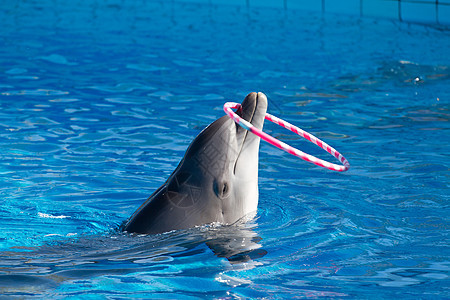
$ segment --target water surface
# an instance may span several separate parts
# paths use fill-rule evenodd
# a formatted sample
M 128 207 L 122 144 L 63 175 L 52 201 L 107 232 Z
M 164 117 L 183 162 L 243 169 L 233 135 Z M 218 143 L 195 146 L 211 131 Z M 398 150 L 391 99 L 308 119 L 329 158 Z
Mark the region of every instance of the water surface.
M 205 6 L 154 1 L 65 2 L 45 0 L 0 3 L 0 235 L 0 293 L 7 296 L 69 297 L 233 298 L 449 298 L 449 125 L 450 41 L 447 31 L 388 21 L 270 9 L 249 9 L 230 6 Z M 269 97 L 269 112 L 311 132 L 341 151 L 353 166 L 347 173 L 336 173 L 308 164 L 263 142 L 260 152 L 260 201 L 257 216 L 250 222 L 230 227 L 210 226 L 155 236 L 129 236 L 116 229 L 172 173 L 192 139 L 211 122 L 223 115 L 222 106 L 225 101 L 240 102 L 250 91 L 262 91 Z M 332 160 L 330 156 L 279 127 L 265 123 L 265 131 L 309 153 Z

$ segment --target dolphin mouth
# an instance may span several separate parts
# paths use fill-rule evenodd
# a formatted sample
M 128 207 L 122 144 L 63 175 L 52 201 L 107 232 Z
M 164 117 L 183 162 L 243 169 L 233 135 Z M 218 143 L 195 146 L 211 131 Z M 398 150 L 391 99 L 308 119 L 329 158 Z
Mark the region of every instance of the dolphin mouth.
M 241 109 L 240 113 L 241 117 L 252 124 L 252 125 L 261 130 L 263 126 L 265 115 L 267 108 L 267 97 L 261 92 L 257 93 L 253 92 L 248 95 L 244 100 L 241 105 Z M 245 130 L 245 136 L 243 142 L 244 143 L 248 135 L 252 135 L 249 131 Z
M 255 117 L 262 116 L 260 110 L 264 110 L 264 115 L 267 108 L 267 97 L 261 92 L 257 93 L 253 92 L 248 94 L 241 104 L 241 108 L 238 110 L 237 114 L 241 117 L 255 126 L 258 127 L 262 125 L 262 123 L 257 124 L 253 124 L 253 120 Z
M 241 109 L 237 113 L 245 120 L 249 122 L 258 129 L 262 130 L 268 105 L 267 101 L 267 97 L 263 93 L 259 92 L 257 93 L 253 92 L 248 95 L 244 100 L 241 105 Z M 253 149 L 252 145 L 257 147 L 256 152 L 256 156 L 259 148 L 259 144 L 260 138 L 252 133 L 236 124 L 237 128 L 237 134 L 240 147 L 238 151 L 238 156 L 236 160 L 234 168 L 234 172 L 236 172 L 236 167 L 240 158 L 245 151 L 249 148 Z M 249 149 L 248 151 L 253 151 Z

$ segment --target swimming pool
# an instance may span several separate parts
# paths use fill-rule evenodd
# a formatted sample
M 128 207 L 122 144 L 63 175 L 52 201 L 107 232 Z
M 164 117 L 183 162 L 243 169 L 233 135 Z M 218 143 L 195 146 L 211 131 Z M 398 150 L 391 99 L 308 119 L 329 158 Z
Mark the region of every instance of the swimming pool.
M 175 298 L 393 298 L 449 298 L 449 180 L 449 45 L 448 30 L 394 21 L 307 11 L 232 5 L 209 5 L 155 1 L 114 1 L 102 2 L 24 1 L 1 4 L 0 93 L 0 295 L 50 298 L 111 298 L 134 297 Z M 260 152 L 260 200 L 256 219 L 232 228 L 209 226 L 162 235 L 133 237 L 117 232 L 118 227 L 174 170 L 191 140 L 208 124 L 223 115 L 222 104 L 227 101 L 240 102 L 250 91 L 262 91 L 269 97 L 269 112 L 319 136 L 344 154 L 353 167 L 346 173 L 331 172 L 309 164 L 263 143 Z M 265 131 L 307 152 L 328 159 L 327 155 L 268 122 Z M 234 252 L 231 262 L 222 257 Z

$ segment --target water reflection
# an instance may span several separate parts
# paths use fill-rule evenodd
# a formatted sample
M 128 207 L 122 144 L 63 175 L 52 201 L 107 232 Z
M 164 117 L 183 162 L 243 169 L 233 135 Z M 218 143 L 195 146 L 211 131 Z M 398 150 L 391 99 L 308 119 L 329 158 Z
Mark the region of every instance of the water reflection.
M 109 235 L 84 236 L 71 242 L 60 242 L 39 247 L 0 252 L 0 290 L 4 294 L 16 295 L 21 294 L 31 295 L 60 285 L 64 282 L 96 277 L 135 273 L 150 274 L 176 274 L 183 277 L 192 272 L 196 273 L 205 267 L 213 268 L 216 275 L 220 277 L 220 272 L 224 270 L 222 265 L 210 262 L 219 258 L 225 258 L 229 263 L 228 268 L 248 269 L 258 265 L 257 260 L 268 252 L 262 248 L 261 239 L 256 232 L 256 223 L 243 221 L 229 226 L 209 225 L 186 230 L 175 231 L 156 235 L 139 235 L 115 232 Z

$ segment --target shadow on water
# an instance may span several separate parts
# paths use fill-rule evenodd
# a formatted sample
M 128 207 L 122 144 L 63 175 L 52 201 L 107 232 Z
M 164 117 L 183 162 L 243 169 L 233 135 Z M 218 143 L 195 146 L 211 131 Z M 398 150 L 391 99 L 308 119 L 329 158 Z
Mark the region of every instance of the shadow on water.
M 258 264 L 256 260 L 266 255 L 267 251 L 262 249 L 261 238 L 253 229 L 257 226 L 252 222 L 239 222 L 231 226 L 210 225 L 154 235 L 139 235 L 124 233 L 117 231 L 109 235 L 103 235 L 85 236 L 77 240 L 61 242 L 51 245 L 47 245 L 25 251 L 5 251 L 0 253 L 0 295 L 25 295 L 41 294 L 45 291 L 56 288 L 65 282 L 81 281 L 100 276 L 124 275 L 134 273 L 166 274 L 170 276 L 204 268 L 208 260 L 226 257 L 228 268 L 249 269 Z M 223 266 L 218 265 L 216 274 L 223 270 Z

